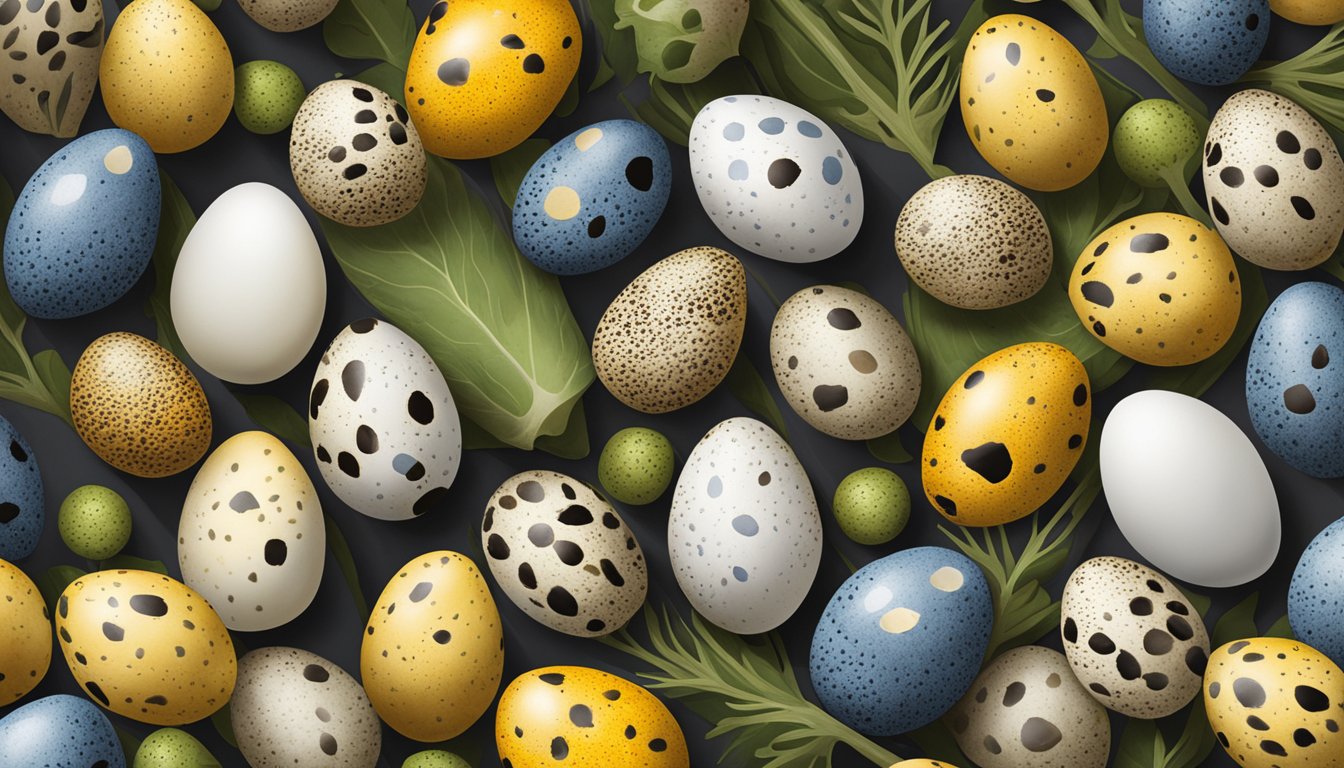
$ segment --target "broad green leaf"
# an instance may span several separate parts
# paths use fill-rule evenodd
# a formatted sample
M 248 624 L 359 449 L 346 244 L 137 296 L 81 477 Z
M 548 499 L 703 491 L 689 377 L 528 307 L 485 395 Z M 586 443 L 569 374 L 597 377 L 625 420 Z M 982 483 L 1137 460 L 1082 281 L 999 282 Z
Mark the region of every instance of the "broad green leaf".
M 1216 649 L 1226 644 L 1237 640 L 1256 637 L 1259 633 L 1255 620 L 1255 614 L 1259 599 L 1259 592 L 1254 592 L 1235 606 L 1227 610 L 1219 619 L 1210 633 L 1211 648 Z
M 1202 617 L 1206 617 L 1211 607 L 1212 603 L 1211 598 L 1198 593 L 1193 592 L 1187 589 L 1181 589 L 1182 593 L 1190 604 L 1194 607 L 1197 613 Z
M 226 704 L 210 716 L 211 723 L 217 732 L 225 742 L 236 749 L 237 743 L 232 724 L 230 707 Z
M 1297 639 L 1292 629 L 1288 616 L 1284 615 L 1274 622 L 1262 635 L 1266 637 L 1274 637 L 1288 639 Z
M 552 112 L 552 117 L 559 118 L 569 117 L 576 111 L 581 101 L 583 92 L 579 82 L 579 73 L 576 71 L 560 101 Z
M 898 431 L 894 431 L 882 437 L 871 439 L 866 442 L 869 453 L 877 460 L 893 464 L 904 464 L 912 461 L 913 457 L 903 445 Z
M 66 565 L 58 565 L 50 568 L 37 576 L 35 581 L 51 615 L 55 616 L 57 600 L 63 591 L 74 581 L 87 574 L 84 570 L 74 566 Z
M 639 59 L 634 31 L 628 28 L 616 28 L 619 20 L 615 5 L 618 0 L 582 0 L 586 5 L 592 17 L 594 26 L 600 36 L 603 63 L 611 71 L 609 75 L 604 71 L 600 71 L 593 87 L 613 76 L 619 80 L 619 84 L 623 87 L 629 84 L 637 74 L 639 69 Z
M 69 404 L 72 373 L 70 369 L 55 350 L 49 349 L 40 351 L 32 357 L 34 368 L 41 383 L 57 402 Z
M 764 420 L 787 441 L 788 432 L 782 413 L 762 375 L 744 352 L 740 351 L 723 382 L 736 399 L 749 410 Z
M 167 566 L 161 561 L 142 558 L 126 554 L 118 554 L 99 563 L 99 570 L 134 570 L 145 571 L 165 576 L 170 575 Z
M 155 320 L 157 342 L 184 362 L 191 361 L 175 329 L 170 310 L 170 301 L 172 278 L 178 256 L 185 240 L 196 221 L 196 216 L 178 187 L 161 168 L 160 172 L 161 196 L 161 210 L 158 235 L 151 262 L 154 274 L 155 285 L 146 307 L 146 313 Z
M 255 423 L 264 430 L 304 450 L 311 449 L 311 440 L 307 422 L 301 414 L 290 404 L 273 395 L 257 393 L 242 393 L 235 391 L 235 396 Z
M 327 47 L 336 55 L 352 59 L 377 59 L 404 70 L 408 64 L 416 36 L 415 19 L 406 0 L 341 0 L 323 22 L 322 31 Z
M 114 726 L 115 732 L 118 738 L 127 766 L 133 765 L 136 754 L 141 744 L 141 740 L 133 734 L 118 726 Z
M 1183 728 L 1177 741 L 1172 745 L 1167 757 L 1165 768 L 1196 768 L 1205 764 L 1206 760 L 1215 747 L 1215 740 L 1213 732 L 1209 725 L 1202 695 L 1197 695 L 1187 708 L 1188 714 Z
M 532 166 L 551 145 L 549 141 L 543 138 L 530 138 L 507 152 L 490 158 L 489 162 L 493 179 L 497 190 L 506 207 L 512 208 L 516 199 L 517 193 L 525 176 Z
M 649 125 L 669 140 L 683 146 L 687 146 L 690 127 L 697 113 L 708 103 L 722 96 L 761 93 L 760 87 L 751 73 L 744 59 L 730 59 L 704 78 L 691 84 L 677 84 L 650 77 L 648 98 L 636 105 L 622 93 L 621 99 L 634 117 Z
M 639 70 L 666 82 L 687 83 L 701 80 L 724 61 L 737 55 L 742 33 L 748 18 L 749 0 L 615 0 L 614 6 L 617 17 L 616 30 L 631 29 L 634 33 Z
M 1112 764 L 1113 768 L 1163 768 L 1165 764 L 1166 748 L 1164 737 L 1154 721 L 1134 718 L 1127 721 L 1122 732 L 1117 753 Z
M 568 428 L 572 409 L 595 376 L 588 344 L 571 312 L 556 278 L 539 270 L 519 254 L 510 237 L 492 216 L 477 191 L 468 187 L 455 165 L 433 157 L 429 163 L 427 188 L 419 207 L 401 220 L 376 227 L 352 228 L 324 219 L 320 222 L 334 255 L 353 286 L 390 321 L 422 344 L 444 373 L 461 414 L 505 444 L 531 450 L 541 436 L 562 434 Z
M 328 513 L 325 517 L 325 524 L 328 547 L 340 570 L 353 599 L 357 613 L 363 623 L 367 624 L 370 616 L 370 610 L 360 584 L 356 563 L 347 539 L 333 518 Z
M 383 91 L 399 103 L 405 104 L 405 92 L 404 88 L 406 76 L 405 68 L 384 62 L 375 65 L 351 77 L 355 80 L 371 85 Z
M 926 758 L 957 766 L 970 766 L 971 764 L 962 752 L 947 724 L 941 719 L 908 734 L 909 738 L 917 744 Z

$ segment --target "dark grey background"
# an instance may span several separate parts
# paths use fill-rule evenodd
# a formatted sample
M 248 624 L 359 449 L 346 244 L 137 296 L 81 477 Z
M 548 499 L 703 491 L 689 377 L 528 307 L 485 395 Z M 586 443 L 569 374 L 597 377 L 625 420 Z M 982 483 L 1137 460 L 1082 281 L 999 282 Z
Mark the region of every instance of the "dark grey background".
M 691 185 L 685 149 L 673 144 L 674 193 L 662 221 L 643 247 L 623 262 L 596 274 L 562 280 L 580 327 L 590 336 L 605 306 L 633 277 L 659 258 L 688 246 L 710 244 L 738 253 L 781 299 L 811 284 L 852 280 L 864 285 L 899 317 L 905 282 L 890 241 L 902 203 L 928 179 L 909 157 L 841 131 L 864 176 L 867 214 L 856 242 L 841 256 L 812 265 L 786 265 L 741 252 L 718 233 L 700 207 Z M 468 452 L 446 505 L 423 518 L 394 524 L 366 518 L 340 503 L 321 482 L 310 451 L 294 448 L 318 486 L 325 509 L 342 527 L 354 552 L 364 593 L 371 603 L 400 565 L 425 551 L 446 548 L 476 556 L 480 547 L 470 534 L 496 484 L 517 471 L 548 467 L 595 483 L 597 454 L 609 435 L 626 426 L 646 425 L 666 433 L 682 458 L 719 419 L 750 413 L 723 388 L 683 412 L 657 417 L 636 413 L 614 400 L 598 383 L 584 397 L 593 452 L 581 462 L 512 450 Z M 177 577 L 175 535 L 179 511 L 193 472 L 159 480 L 134 479 L 103 464 L 59 419 L 2 401 L 0 410 L 33 444 L 46 483 L 48 523 L 37 553 L 20 564 L 33 577 L 60 562 L 88 568 L 64 547 L 56 531 L 55 514 L 66 493 L 87 482 L 108 485 L 128 498 L 136 527 L 126 553 L 163 561 Z M 827 553 L 810 598 L 782 631 L 803 681 L 812 629 L 828 598 L 849 573 L 835 550 L 860 565 L 906 546 L 947 543 L 936 527 L 940 519 L 923 498 L 915 464 L 892 467 L 909 483 L 916 503 L 910 527 L 891 545 L 859 546 L 842 536 L 829 514 L 829 501 L 838 482 L 851 471 L 878 463 L 863 446 L 823 436 L 795 416 L 781 401 L 794 449 L 809 472 L 826 521 Z M 202 148 L 158 158 L 199 214 L 220 193 L 241 182 L 264 181 L 285 190 L 304 207 L 288 173 L 287 135 L 252 136 L 231 117 L 219 134 Z M 1284 523 L 1282 552 L 1272 571 L 1251 585 L 1228 590 L 1196 590 L 1215 599 L 1210 625 L 1222 611 L 1259 589 L 1261 628 L 1283 615 L 1287 583 L 1300 552 L 1319 530 L 1340 515 L 1339 483 L 1309 479 L 1262 450 L 1279 495 Z M 248 648 L 289 644 L 313 650 L 357 674 L 362 625 L 337 565 L 329 558 L 319 595 L 303 616 L 281 629 L 243 636 Z M 319 27 L 291 34 L 271 33 L 252 22 L 232 0 L 210 15 L 229 43 L 236 65 L 257 58 L 277 59 L 296 69 L 309 89 L 337 74 L 359 72 L 371 63 L 338 60 L 324 46 Z M 495 590 L 505 628 L 505 683 L 527 669 L 550 664 L 585 664 L 634 678 L 640 665 L 596 642 L 559 635 L 530 620 Z M 71 367 L 90 340 L 117 329 L 154 337 L 154 326 L 142 310 L 153 280 L 149 273 L 132 294 L 105 311 L 70 321 L 30 321 L 25 339 L 32 351 L 54 346 Z M 301 408 L 320 351 L 346 323 L 371 313 L 327 252 L 329 302 L 319 341 L 306 360 L 284 379 L 254 389 L 280 396 Z M 642 543 L 652 568 L 651 601 L 687 608 L 667 564 L 665 540 L 669 494 L 647 508 L 620 507 Z M 25 133 L 0 117 L 0 172 L 17 193 L 29 176 L 64 141 Z M 613 82 L 584 98 L 574 115 L 546 123 L 538 134 L 555 140 L 590 122 L 627 115 Z M 1070 563 L 1101 553 L 1135 557 L 1100 501 L 1084 526 Z M 768 334 L 775 306 L 753 283 L 744 349 L 769 381 Z M 226 387 L 197 369 L 215 412 L 215 445 L 238 431 L 256 428 Z M 954 107 L 945 127 L 938 160 L 960 172 L 993 173 L 971 148 Z M 1016 4 L 995 1 L 1002 10 L 1031 13 L 1058 28 L 1085 51 L 1095 35 L 1060 3 Z M 1243 392 L 1245 352 L 1206 397 L 1251 435 Z M 687 734 L 695 766 L 715 765 L 725 744 L 702 739 L 709 726 L 675 701 L 668 702 Z M 493 709 L 452 746 L 478 766 L 494 766 Z M 1266 58 L 1287 58 L 1316 40 L 1324 30 L 1298 27 L 1275 17 Z M 26 700 L 58 692 L 80 693 L 57 651 L 48 676 Z M 1141 366 L 1096 400 L 1099 419 L 1123 395 L 1143 388 L 1146 371 Z M 245 764 L 205 721 L 189 728 L 227 766 Z M 384 728 L 384 765 L 394 767 L 421 747 Z M 1119 59 L 1104 66 L 1145 94 L 1161 95 L 1149 77 Z M 1319 270 L 1301 274 L 1265 273 L 1272 297 L 1297 280 L 1331 280 Z M 484 162 L 461 163 L 488 199 L 502 210 Z M 590 80 L 597 64 L 598 38 L 588 25 L 582 82 Z M 112 126 L 97 95 L 80 133 Z M 934 0 L 935 14 L 959 22 L 967 0 Z M 1198 89 L 1213 111 L 1236 88 Z M 883 742 L 903 758 L 921 755 L 914 745 L 895 738 Z M 153 728 L 114 716 L 117 726 L 143 737 Z M 907 448 L 917 456 L 920 434 L 909 425 L 901 431 Z M 842 747 L 836 766 L 860 766 L 868 763 Z M 411 0 L 418 21 L 425 17 L 431 0 Z M 1210 764 L 1233 765 L 1219 750 Z M 1118 741 L 1122 719 L 1116 717 L 1113 731 Z

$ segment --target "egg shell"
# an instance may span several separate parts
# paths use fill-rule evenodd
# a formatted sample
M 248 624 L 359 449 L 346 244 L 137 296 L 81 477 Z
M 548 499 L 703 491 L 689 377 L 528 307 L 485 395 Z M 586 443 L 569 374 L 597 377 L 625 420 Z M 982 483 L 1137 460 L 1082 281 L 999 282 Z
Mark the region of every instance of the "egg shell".
M 414 209 L 422 198 L 427 182 L 427 159 L 417 131 L 405 109 L 384 91 L 360 82 L 342 79 L 325 82 L 310 92 L 294 116 L 289 153 L 291 171 L 301 194 L 318 213 L 339 223 L 359 227 L 379 225 L 400 219 Z
M 1105 708 L 1092 699 L 1073 674 L 1063 654 L 1040 646 L 1025 646 L 1009 650 L 994 660 L 972 684 L 969 691 L 948 716 L 948 722 L 959 747 L 980 768 L 1104 768 L 1108 763 L 1111 739 L 1110 724 Z
M 1269 0 L 1270 10 L 1284 18 L 1300 24 L 1313 25 L 1331 25 L 1344 20 L 1344 0 Z
M 132 288 L 147 267 L 155 247 L 160 215 L 160 184 L 155 156 L 146 141 L 126 130 L 109 129 L 87 134 L 57 150 L 30 178 L 17 199 L 4 240 L 4 274 L 12 297 L 24 312 L 34 317 L 50 319 L 75 317 L 101 309 L 121 298 Z
M 1296 640 L 1268 637 L 1242 639 L 1222 646 L 1212 653 L 1204 679 L 1204 703 L 1210 725 L 1223 748 L 1242 768 L 1339 768 L 1344 765 L 1344 736 L 1340 732 L 1340 722 L 1344 715 L 1344 670 L 1313 648 Z
M 0 110 L 23 130 L 66 138 L 76 135 L 93 94 L 103 47 L 104 14 L 101 0 L 85 0 L 79 3 L 56 0 L 29 3 L 22 0 L 8 0 L 0 8 L 0 37 L 10 43 L 4 47 L 11 53 L 5 63 L 8 77 L 0 81 Z M 65 105 L 53 113 L 50 107 L 55 94 Z
M 427 150 L 436 155 L 457 159 L 490 157 L 508 151 L 533 134 L 560 102 L 577 70 L 583 46 L 581 29 L 570 2 L 563 0 L 440 0 L 433 5 L 417 36 L 407 69 L 405 100 Z
M 324 20 L 336 7 L 338 0 L 240 0 L 239 5 L 252 20 L 267 29 L 276 32 L 293 32 L 313 26 Z
M 253 60 L 240 65 L 235 71 L 235 91 L 234 114 L 240 124 L 250 132 L 262 135 L 278 133 L 291 127 L 295 117 L 308 92 L 298 75 L 288 65 L 272 60 Z
M 45 517 L 43 485 L 37 459 L 28 443 L 9 421 L 0 416 L 0 446 L 5 446 L 8 450 L 0 449 L 0 560 L 21 560 L 32 554 L 36 548 L 43 530 Z
M 118 126 L 141 135 L 157 153 L 175 153 L 192 149 L 208 141 L 222 126 L 232 109 L 234 92 L 233 62 L 227 43 L 208 16 L 190 0 L 153 0 L 123 7 L 112 26 L 100 61 L 99 78 L 103 102 L 112 121 Z
M 1287 599 L 1288 616 L 1294 635 L 1318 650 L 1338 665 L 1344 662 L 1344 594 L 1340 587 L 1344 582 L 1344 519 L 1340 519 L 1328 526 L 1314 537 L 1299 559 L 1292 576 Z
M 97 561 L 109 559 L 119 554 L 129 541 L 133 526 L 133 518 L 128 504 L 120 494 L 104 486 L 86 485 L 73 490 L 62 502 L 58 514 L 58 532 L 63 542 L 75 555 Z
M 1344 393 L 1344 291 L 1333 285 L 1321 282 L 1306 282 L 1291 286 L 1276 298 L 1261 320 L 1250 349 L 1246 377 L 1246 397 L 1252 425 L 1264 445 L 1295 468 L 1314 477 L 1333 478 L 1344 476 Z
M 208 602 L 188 586 L 169 577 L 138 570 L 106 570 L 81 576 L 68 586 L 57 601 L 55 625 L 63 656 L 77 683 L 102 707 L 136 721 L 158 725 L 180 725 L 206 718 L 227 703 L 234 689 L 237 667 L 233 643 L 223 622 Z
M 1063 648 L 1074 674 L 1101 705 L 1127 716 L 1146 719 L 1166 717 L 1185 707 L 1199 692 L 1210 649 L 1209 636 L 1201 617 L 1181 591 L 1162 574 L 1133 561 L 1117 557 L 1097 557 L 1078 565 L 1065 584 L 1061 607 Z
M 417 342 L 388 322 L 367 318 L 348 325 L 333 341 L 317 366 L 309 396 L 309 431 L 322 477 L 342 501 L 369 517 L 390 520 L 407 520 L 443 506 L 462 460 L 462 436 L 459 416 L 449 387 L 435 362 Z
M 599 481 L 611 497 L 625 504 L 640 505 L 651 503 L 663 495 L 673 480 L 677 462 L 674 447 L 664 435 L 652 429 L 641 427 L 629 427 L 621 430 L 610 438 L 600 454 L 597 473 Z
M 892 765 L 891 768 L 958 768 L 950 763 L 929 759 L 924 759 L 920 758 L 901 761 Z
M 1004 348 L 979 361 L 953 383 L 938 406 L 927 432 L 922 455 L 922 480 L 927 498 L 946 519 L 964 526 L 1000 525 L 1024 517 L 1045 504 L 1064 483 L 1081 457 L 1089 434 L 1091 411 L 1090 383 L 1084 365 L 1069 350 L 1055 344 L 1034 342 Z
M 941 302 L 964 309 L 994 309 L 1014 304 L 1035 295 L 1047 283 L 1054 261 L 1051 235 L 1039 208 L 1026 195 L 999 180 L 977 175 L 954 175 L 933 181 L 918 190 L 903 207 L 895 228 L 895 249 L 905 271 L 918 286 Z
M 1150 49 L 1161 65 L 1180 78 L 1206 86 L 1225 85 L 1236 81 L 1254 65 L 1267 42 L 1271 25 L 1270 7 L 1267 0 L 1144 0 L 1142 14 L 1143 34 Z
M 811 646 L 810 673 L 815 692 L 825 710 L 854 729 L 869 735 L 887 736 L 914 730 L 934 721 L 954 705 L 975 678 L 988 645 L 993 613 L 989 588 L 979 567 L 965 555 L 940 547 L 916 547 L 895 552 L 866 565 L 849 577 L 830 599 L 816 627 Z
M 391 579 L 372 609 L 361 647 L 361 675 L 368 697 L 381 718 L 396 731 L 415 741 L 436 742 L 454 738 L 475 723 L 492 703 L 500 684 L 504 662 L 502 629 L 499 614 L 484 578 L 469 557 L 450 551 L 433 551 L 411 560 Z
M 975 147 L 988 163 L 1014 183 L 1038 191 L 1055 191 L 1073 187 L 1093 172 L 1106 150 L 1109 133 L 1107 110 L 1097 80 L 1085 58 L 1065 37 L 1041 21 L 1015 13 L 990 17 L 973 35 L 965 53 L 960 76 L 961 116 Z
M 824 121 L 796 105 L 767 96 L 743 95 L 722 97 L 705 105 L 695 117 L 689 133 L 690 166 L 693 182 L 705 212 L 724 235 L 744 249 L 769 258 L 790 263 L 816 262 L 840 253 L 853 241 L 863 220 L 864 200 L 859 171 L 839 137 Z
M 1344 231 L 1344 163 L 1331 136 L 1305 109 L 1285 97 L 1262 90 L 1248 89 L 1232 95 L 1214 115 L 1204 147 L 1203 178 L 1209 207 L 1221 236 L 1238 255 L 1262 267 L 1279 270 L 1304 270 L 1326 262 L 1337 246 Z
M 316 338 L 325 311 L 326 277 L 319 245 L 301 211 L 285 193 L 269 184 L 250 182 L 228 189 L 205 210 L 184 240 L 173 275 L 169 306 L 174 324 L 187 353 L 205 370 L 223 380 L 241 384 L 256 384 L 272 381 L 294 368 L 308 352 Z
M 739 634 L 755 634 L 773 630 L 792 616 L 807 596 L 819 567 L 822 545 L 821 520 L 810 481 L 792 449 L 773 429 L 755 419 L 739 417 L 720 422 L 702 438 L 688 456 L 675 489 L 668 521 L 668 550 L 678 584 L 695 610 L 715 625 Z
M 652 265 L 621 291 L 604 313 L 593 335 L 592 352 L 596 373 L 610 393 L 627 406 L 645 413 L 665 413 L 690 405 L 708 395 L 726 376 L 737 354 L 745 326 L 747 298 L 745 271 L 739 259 L 715 247 L 695 247 L 673 254 Z
M 495 580 L 513 603 L 538 622 L 557 631 L 580 637 L 606 636 L 624 626 L 645 601 L 648 580 L 647 565 L 636 538 L 617 511 L 588 486 L 568 476 L 552 471 L 528 471 L 513 476 L 500 485 L 488 502 L 481 530 L 482 545 Z
M 579 130 L 552 146 L 533 164 L 521 182 L 513 208 L 513 237 L 521 253 L 543 270 L 560 275 L 582 274 L 605 268 L 628 256 L 643 242 L 661 217 L 671 190 L 672 173 L 667 146 L 656 131 L 631 119 L 603 121 Z
M 284 647 L 268 647 L 249 652 L 239 660 L 237 684 L 229 706 L 233 730 L 239 749 L 252 768 L 289 768 L 296 765 L 337 768 L 373 768 L 378 761 L 382 739 L 381 723 L 359 683 L 339 666 L 307 650 Z
M 320 584 L 326 553 L 325 521 L 316 491 L 297 458 L 277 438 L 263 431 L 242 432 L 221 443 L 200 467 L 184 500 L 178 531 L 178 559 L 184 582 L 217 608 L 226 626 L 233 630 L 256 631 L 281 627 L 299 616 L 313 600 Z
M 1262 575 L 1273 562 L 1279 550 L 1281 527 L 1278 504 L 1270 477 L 1257 451 L 1239 427 L 1214 407 L 1183 394 L 1148 389 L 1128 396 L 1113 408 L 1104 425 L 1100 445 L 1100 470 L 1106 501 L 1122 534 L 1141 556 L 1162 571 L 1178 579 L 1208 588 L 1241 585 Z
M 204 745 L 190 733 L 176 728 L 165 727 L 158 729 L 146 736 L 137 748 L 133 759 L 132 768 L 181 768 L 185 766 L 211 766 L 219 763 Z
M 135 334 L 118 332 L 97 338 L 84 350 L 71 375 L 70 405 L 75 429 L 87 446 L 104 461 L 118 469 L 140 477 L 163 477 L 181 472 L 196 463 L 209 447 L 212 431 L 210 406 L 195 376 L 174 356 L 156 343 Z
M 0 720 L 0 765 L 39 768 L 84 768 L 89 765 L 104 768 L 126 768 L 125 759 L 117 733 L 104 713 L 87 700 L 67 694 L 58 694 L 39 699 L 13 710 Z
M 599 768 L 605 766 L 641 766 L 645 768 L 689 768 L 690 762 L 685 738 L 675 718 L 658 698 L 642 687 L 617 676 L 591 668 L 572 666 L 554 666 L 535 669 L 516 678 L 502 693 L 495 722 L 496 744 L 503 764 L 515 768 L 547 768 L 559 761 L 576 768 Z
M 776 379 L 788 404 L 809 424 L 828 435 L 849 440 L 865 440 L 889 434 L 905 422 L 913 412 L 921 392 L 921 369 L 915 348 L 905 330 L 882 304 L 861 292 L 834 286 L 816 286 L 801 290 L 783 303 L 774 318 L 770 338 L 770 352 Z
M 1234 332 L 1242 306 L 1242 288 L 1233 257 L 1219 235 L 1194 219 L 1178 214 L 1159 212 L 1136 216 L 1111 226 L 1086 246 L 1075 264 L 1068 290 L 1075 313 L 1093 336 L 1116 351 L 1142 363 L 1159 366 L 1183 366 L 1205 360 L 1220 350 Z
M 5 627 L 5 633 L 0 642 L 0 706 L 7 706 L 23 698 L 42 681 L 50 665 L 52 640 L 52 625 L 43 597 L 35 584 L 20 568 L 0 558 L 0 627 Z M 4 753 L 4 739 L 0 735 L 0 754 Z M 0 733 L 3 733 L 3 720 L 0 720 Z

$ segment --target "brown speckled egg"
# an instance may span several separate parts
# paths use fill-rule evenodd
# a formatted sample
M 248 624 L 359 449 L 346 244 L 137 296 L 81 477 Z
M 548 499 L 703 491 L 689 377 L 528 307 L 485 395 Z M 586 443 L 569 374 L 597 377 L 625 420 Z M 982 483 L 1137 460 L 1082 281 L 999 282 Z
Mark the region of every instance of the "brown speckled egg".
M 333 80 L 318 86 L 307 96 L 294 118 L 290 144 L 290 165 L 295 182 L 307 202 L 322 215 L 348 226 L 372 226 L 400 219 L 417 206 L 426 187 L 426 158 L 418 132 L 403 107 L 381 90 L 353 80 Z
M 631 282 L 608 307 L 596 329 L 591 350 L 597 374 L 609 391 L 625 405 L 648 414 L 674 411 L 702 399 L 720 383 L 730 370 L 743 337 L 747 299 L 746 273 L 739 259 L 715 247 L 697 247 L 684 250 L 655 263 Z
M 130 474 L 152 478 L 176 474 L 195 464 L 208 450 L 212 432 L 211 408 L 195 376 L 170 352 L 144 337 L 117 331 L 94 340 L 83 352 L 72 373 L 70 403 L 75 430 L 90 449 L 107 463 Z
M 6 76 L 0 79 L 0 109 L 23 130 L 69 138 L 76 134 L 93 94 L 103 47 L 104 17 L 101 0 L 7 0 L 0 4 L 0 39 L 4 40 Z M 62 109 L 52 110 L 51 105 L 64 101 Z
M 7 706 L 25 696 L 42 681 L 50 665 L 52 624 L 43 598 L 33 581 L 18 567 L 4 560 L 0 560 L 0 626 L 5 630 L 0 643 L 0 706 Z
M 292 32 L 313 26 L 324 20 L 335 8 L 338 0 L 239 0 L 239 4 L 245 13 L 257 23 L 269 30 L 277 32 Z
M 892 314 L 877 301 L 859 291 L 833 286 L 815 286 L 796 293 L 781 305 L 771 328 L 770 345 L 773 370 L 785 399 L 802 418 L 820 431 L 840 439 L 863 440 L 887 435 L 906 421 L 915 408 L 921 389 L 921 367 L 911 340 Z
M 233 643 L 221 619 L 199 594 L 170 577 L 139 570 L 108 570 L 85 575 L 68 586 L 57 601 L 55 625 L 63 655 L 78 685 L 105 709 L 137 721 L 159 725 L 179 725 L 194 722 L 214 713 L 228 702 L 235 686 L 237 666 Z
M 895 250 L 908 275 L 926 292 L 946 304 L 965 309 L 993 309 L 1011 305 L 1035 295 L 1046 283 L 1054 261 L 1051 234 L 1039 209 L 1026 195 L 999 180 L 977 175 L 953 175 L 929 183 L 915 193 L 902 209 L 895 231 Z

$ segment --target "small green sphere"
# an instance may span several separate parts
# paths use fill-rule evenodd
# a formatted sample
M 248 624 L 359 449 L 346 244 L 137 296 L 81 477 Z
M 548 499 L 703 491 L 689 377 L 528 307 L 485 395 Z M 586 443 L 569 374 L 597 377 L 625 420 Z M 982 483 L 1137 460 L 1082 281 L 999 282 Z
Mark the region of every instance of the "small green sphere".
M 133 759 L 132 768 L 207 768 L 221 765 L 202 743 L 189 733 L 176 728 L 162 728 L 153 732 L 142 741 Z
M 62 503 L 58 515 L 58 527 L 61 538 L 74 554 L 92 560 L 105 560 L 119 553 L 129 540 L 132 528 L 132 516 L 126 501 L 115 491 L 99 485 L 85 485 L 71 492 Z
M 234 112 L 241 124 L 251 132 L 264 135 L 277 133 L 288 128 L 307 94 L 306 89 L 296 73 L 289 67 L 279 62 L 267 60 L 257 60 L 244 63 L 235 70 Z
M 1161 174 L 1164 170 L 1174 167 L 1184 175 L 1184 166 L 1198 153 L 1201 138 L 1191 117 L 1175 102 L 1163 99 L 1149 99 L 1137 103 L 1122 116 L 1115 128 L 1112 145 L 1117 162 L 1126 175 L 1144 187 L 1161 187 L 1166 184 Z
M 871 467 L 855 471 L 842 480 L 835 492 L 833 510 L 836 519 L 843 532 L 857 543 L 868 545 L 883 544 L 893 539 L 906 527 L 910 516 L 911 502 L 908 490 L 903 480 L 895 473 L 885 468 Z
M 466 760 L 452 753 L 440 750 L 427 750 L 413 754 L 404 761 L 401 768 L 472 768 Z
M 665 436 L 654 430 L 641 427 L 633 427 L 620 430 L 608 441 L 599 458 L 598 479 L 610 495 L 621 502 L 634 505 L 648 504 L 661 496 L 672 481 L 675 468 L 675 459 L 672 445 Z

